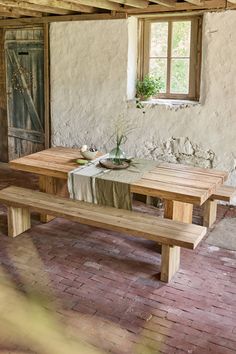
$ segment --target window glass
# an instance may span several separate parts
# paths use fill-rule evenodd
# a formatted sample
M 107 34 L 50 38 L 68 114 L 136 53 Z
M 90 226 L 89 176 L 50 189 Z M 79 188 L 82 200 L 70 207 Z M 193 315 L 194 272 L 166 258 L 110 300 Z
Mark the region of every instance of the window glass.
M 167 58 L 163 59 L 157 58 L 153 58 L 151 59 L 150 60 L 150 66 L 149 71 L 150 69 L 150 74 L 154 76 L 159 78 L 161 83 L 161 87 L 160 91 L 161 93 L 165 93 L 167 89 L 166 84 L 167 86 Z
M 191 21 L 185 21 L 181 22 L 177 21 L 179 22 L 173 22 L 172 27 L 172 57 L 189 57 L 190 55 L 190 50 L 191 30 Z
M 189 90 L 189 59 L 184 59 L 180 58 L 182 59 L 172 59 L 171 62 L 171 76 L 170 80 L 171 84 L 170 87 L 170 91 L 171 93 L 184 94 L 188 94 Z
M 152 23 L 151 26 L 151 34 L 150 53 L 150 57 L 167 57 L 168 45 L 168 22 L 160 22 L 158 23 Z

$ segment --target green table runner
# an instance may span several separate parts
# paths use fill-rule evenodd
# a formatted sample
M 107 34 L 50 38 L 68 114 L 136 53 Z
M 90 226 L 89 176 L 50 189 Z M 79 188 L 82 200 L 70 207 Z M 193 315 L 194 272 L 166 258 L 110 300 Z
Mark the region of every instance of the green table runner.
M 130 185 L 141 179 L 144 174 L 157 166 L 157 162 L 152 160 L 140 159 L 133 159 L 130 166 L 126 169 L 120 170 L 109 170 L 104 168 L 99 165 L 99 159 L 105 158 L 103 156 L 85 166 L 78 168 L 68 174 L 68 188 L 70 193 L 70 197 L 74 199 L 85 201 L 118 208 L 132 210 L 132 202 L 130 189 Z

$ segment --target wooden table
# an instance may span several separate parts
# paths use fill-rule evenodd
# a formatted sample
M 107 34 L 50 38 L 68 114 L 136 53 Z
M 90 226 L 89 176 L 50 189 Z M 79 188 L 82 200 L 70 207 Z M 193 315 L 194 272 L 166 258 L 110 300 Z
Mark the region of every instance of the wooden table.
M 216 188 L 224 183 L 228 176 L 226 172 L 209 169 L 196 168 L 179 164 L 160 163 L 157 167 L 144 175 L 138 182 L 131 184 L 131 192 L 149 196 L 163 198 L 165 207 L 164 217 L 178 221 L 192 224 L 193 205 L 202 205 L 216 190 Z M 60 147 L 56 147 L 39 152 L 10 162 L 10 166 L 14 169 L 33 173 L 39 175 L 39 186 L 41 191 L 48 193 L 68 196 L 67 183 L 68 172 L 79 166 L 74 161 L 81 157 L 79 149 L 75 149 Z M 180 259 L 180 247 L 175 246 L 173 247 L 162 247 L 162 260 L 163 264 L 168 264 L 168 270 L 165 271 L 173 274 L 177 271 Z M 53 218 L 47 215 L 43 215 L 41 221 L 47 222 Z
M 131 192 L 149 196 L 163 198 L 165 201 L 165 217 L 183 222 L 192 223 L 192 217 L 193 205 L 201 205 L 215 192 L 217 187 L 223 184 L 229 175 L 225 172 L 212 169 L 206 169 L 178 164 L 160 163 L 156 168 L 145 174 L 138 182 L 131 184 Z M 48 193 L 61 195 L 65 196 L 68 193 L 66 184 L 67 180 L 68 172 L 78 167 L 75 160 L 81 157 L 79 149 L 75 149 L 62 147 L 55 147 L 11 161 L 10 166 L 14 169 L 38 174 L 40 178 L 40 190 Z

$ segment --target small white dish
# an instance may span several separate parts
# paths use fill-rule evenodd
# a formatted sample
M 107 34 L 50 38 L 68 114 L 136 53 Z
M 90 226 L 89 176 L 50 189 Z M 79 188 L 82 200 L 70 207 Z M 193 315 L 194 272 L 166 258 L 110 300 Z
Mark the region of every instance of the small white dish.
M 80 151 L 81 155 L 86 159 L 88 160 L 92 160 L 96 158 L 97 152 L 98 151 L 91 151 L 88 150 L 84 151 Z

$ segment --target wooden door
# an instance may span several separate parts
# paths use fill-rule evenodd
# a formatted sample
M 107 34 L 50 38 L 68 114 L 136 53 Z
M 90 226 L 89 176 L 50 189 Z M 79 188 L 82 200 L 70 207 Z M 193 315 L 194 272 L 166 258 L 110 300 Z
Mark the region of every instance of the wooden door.
M 5 43 L 6 61 L 7 87 L 8 123 L 8 152 L 10 160 L 42 150 L 45 146 L 44 108 L 44 52 L 43 29 L 35 29 L 13 30 L 6 31 L 6 39 Z

